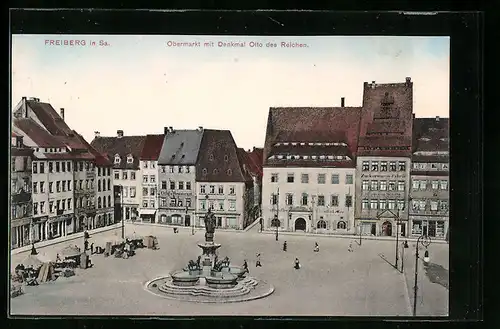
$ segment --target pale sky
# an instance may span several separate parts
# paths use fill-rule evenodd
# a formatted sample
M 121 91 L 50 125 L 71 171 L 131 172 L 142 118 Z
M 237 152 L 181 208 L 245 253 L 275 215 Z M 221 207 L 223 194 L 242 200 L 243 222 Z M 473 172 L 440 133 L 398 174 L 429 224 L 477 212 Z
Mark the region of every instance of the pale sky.
M 363 81 L 380 83 L 403 82 L 408 75 L 414 83 L 414 112 L 417 117 L 449 116 L 449 37 L 346 37 L 332 36 L 310 37 L 215 36 L 35 35 L 12 35 L 12 109 L 23 96 L 40 98 L 41 102 L 50 102 L 57 111 L 63 106 L 68 125 L 80 133 L 90 142 L 94 137 L 94 131 L 100 131 L 102 136 L 116 136 L 116 130 L 123 129 L 125 135 L 162 134 L 164 126 L 172 126 L 176 129 L 194 129 L 200 126 L 212 129 L 230 129 L 238 146 L 246 149 L 263 146 L 269 107 L 282 106 L 340 106 L 340 98 L 345 97 L 345 106 L 362 106 Z M 56 46 L 45 40 L 86 40 L 86 46 Z M 222 48 L 217 46 L 218 41 L 246 41 L 246 48 Z M 183 42 L 200 41 L 201 47 L 168 47 L 167 41 Z M 304 48 L 280 48 L 281 41 L 301 42 L 309 46 Z M 249 48 L 249 41 L 262 42 L 262 48 Z M 110 46 L 90 46 L 92 39 L 99 45 L 99 40 L 106 41 Z M 210 48 L 202 46 L 205 41 L 214 41 L 215 47 Z M 266 48 L 267 42 L 277 42 L 278 48 Z

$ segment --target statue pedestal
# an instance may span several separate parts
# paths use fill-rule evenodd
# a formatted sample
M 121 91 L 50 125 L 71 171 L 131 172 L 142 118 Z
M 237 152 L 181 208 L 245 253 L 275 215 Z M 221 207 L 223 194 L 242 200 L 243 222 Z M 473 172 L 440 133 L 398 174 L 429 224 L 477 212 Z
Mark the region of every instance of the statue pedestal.
M 221 246 L 222 245 L 211 242 L 206 242 L 202 243 L 198 243 L 198 246 L 202 249 L 201 262 L 202 269 L 204 277 L 205 276 L 209 276 L 211 275 L 211 271 L 213 267 L 215 264 L 215 259 L 217 255 L 217 249 L 221 247 Z

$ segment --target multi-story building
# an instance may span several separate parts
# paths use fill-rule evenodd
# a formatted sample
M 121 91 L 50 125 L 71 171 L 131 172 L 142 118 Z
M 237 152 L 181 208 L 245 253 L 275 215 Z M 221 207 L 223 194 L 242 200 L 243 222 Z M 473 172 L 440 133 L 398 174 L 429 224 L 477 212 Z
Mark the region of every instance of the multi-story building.
M 357 107 L 345 107 L 343 97 L 340 107 L 310 108 L 271 108 L 269 113 L 264 151 L 263 185 L 262 192 L 262 214 L 265 229 L 272 229 L 277 224 L 272 222 L 277 220 L 280 228 L 287 231 L 300 231 L 320 233 L 353 233 L 354 223 L 355 169 L 355 155 L 358 139 L 359 120 L 361 109 Z
M 413 148 L 411 174 L 411 182 L 409 216 L 411 227 L 411 235 L 416 236 L 423 234 L 435 238 L 444 239 L 448 231 L 449 225 L 449 138 L 449 118 L 414 118 L 413 123 Z
M 363 104 L 360 127 L 356 167 L 356 200 L 355 205 L 356 226 L 359 233 L 367 235 L 377 235 L 394 236 L 397 232 L 403 236 L 407 236 L 408 204 L 412 134 L 413 102 L 412 95 L 413 85 L 410 78 L 406 78 L 406 83 L 390 83 L 384 84 L 364 83 Z
M 190 226 L 194 225 L 194 215 L 196 208 L 196 192 L 195 188 L 196 176 L 196 170 L 195 170 L 204 129 L 200 127 L 196 130 L 175 130 L 171 127 L 165 127 L 165 136 L 158 160 L 159 174 L 159 210 L 158 219 L 159 223 L 186 226 Z
M 147 135 L 145 139 L 142 151 L 140 157 L 140 178 L 142 185 L 141 201 L 139 205 L 139 216 L 141 221 L 153 223 L 156 222 L 156 214 L 159 207 L 159 197 L 158 193 L 159 181 L 159 175 L 158 160 L 165 136 L 163 135 Z
M 73 232 L 74 227 L 73 212 L 73 168 L 72 163 L 74 156 L 60 138 L 53 136 L 33 119 L 24 117 L 13 119 L 13 132 L 22 136 L 25 144 L 33 149 L 32 172 L 32 242 L 44 240 L 66 235 Z
M 248 218 L 254 203 L 253 198 L 253 182 L 251 176 L 245 171 L 238 155 L 237 147 L 229 130 L 218 130 L 204 129 L 196 166 L 196 192 L 197 196 L 196 211 L 196 226 L 204 225 L 203 218 L 210 207 L 215 216 L 217 227 L 221 228 L 244 229 L 245 223 L 249 222 Z
M 31 244 L 31 238 L 30 233 L 32 210 L 31 188 L 32 184 L 31 179 L 31 172 L 33 149 L 25 146 L 23 142 L 23 137 L 13 132 L 12 131 L 11 146 L 11 205 L 10 203 L 11 215 L 10 229 L 11 235 L 11 249 Z
M 114 223 L 114 203 L 113 192 L 112 171 L 113 163 L 104 155 L 99 152 L 93 147 L 80 135 L 78 135 L 80 141 L 90 152 L 94 157 L 94 171 L 95 183 L 93 183 L 95 204 L 95 215 L 90 223 L 90 228 L 97 228 L 106 226 Z M 75 186 L 80 185 L 80 179 L 77 185 L 75 182 Z M 76 195 L 78 190 L 75 187 L 75 193 Z M 100 132 L 96 132 L 97 136 Z
M 143 146 L 145 136 L 124 136 L 123 130 L 117 130 L 117 137 L 103 137 L 97 134 L 91 144 L 95 149 L 113 161 L 113 175 L 112 180 L 114 187 L 113 191 L 115 198 L 115 205 L 114 220 L 117 222 L 123 219 L 129 221 L 135 221 L 138 216 L 138 210 L 141 197 L 142 181 L 140 177 L 139 159 Z
M 254 147 L 253 150 L 246 151 L 242 148 L 238 148 L 238 153 L 240 157 L 240 161 L 243 165 L 243 170 L 252 178 L 253 182 L 253 200 L 254 202 L 253 207 L 249 216 L 249 223 L 245 223 L 245 227 L 256 219 L 261 216 L 262 192 L 263 163 L 263 149 Z

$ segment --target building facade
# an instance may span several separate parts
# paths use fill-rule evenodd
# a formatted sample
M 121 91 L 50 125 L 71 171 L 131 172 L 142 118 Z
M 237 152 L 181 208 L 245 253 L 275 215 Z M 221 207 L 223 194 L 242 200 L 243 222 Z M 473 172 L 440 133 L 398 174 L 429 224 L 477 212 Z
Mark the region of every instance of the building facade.
M 138 219 L 139 214 L 138 210 L 142 196 L 142 181 L 140 175 L 140 155 L 144 145 L 145 136 L 125 136 L 123 130 L 117 130 L 117 137 L 107 137 L 101 136 L 97 131 L 94 139 L 91 143 L 92 147 L 112 161 L 113 165 L 112 174 L 113 190 L 115 202 L 114 217 L 115 222 L 119 222 L 123 219 L 126 221 L 134 221 Z
M 271 108 L 269 113 L 264 154 L 262 213 L 265 229 L 273 229 L 277 223 L 282 230 L 321 233 L 354 234 L 355 163 L 354 156 L 356 150 L 360 112 L 360 107 L 344 107 L 344 99 L 341 99 L 341 107 L 317 108 Z
M 164 224 L 186 226 L 201 225 L 194 221 L 195 215 L 197 198 L 196 189 L 196 164 L 200 150 L 201 141 L 203 136 L 203 128 L 201 127 L 195 130 L 176 130 L 172 127 L 165 127 L 163 143 L 158 160 L 159 170 L 159 193 L 160 191 L 158 222 Z
M 11 239 L 11 248 L 13 249 L 31 244 L 31 233 L 32 206 L 31 185 L 32 187 L 31 174 L 33 150 L 23 144 L 23 137 L 12 132 L 11 147 L 11 197 L 10 201 L 11 217 L 10 225 Z
M 238 149 L 238 153 L 240 160 L 243 165 L 243 170 L 252 178 L 253 190 L 253 201 L 254 203 L 249 215 L 248 221 L 245 225 L 245 227 L 251 224 L 255 220 L 261 217 L 262 213 L 261 207 L 262 203 L 262 188 L 263 166 L 263 149 L 254 147 L 253 150 L 246 151 L 241 148 Z
M 147 135 L 145 139 L 140 158 L 140 177 L 142 184 L 142 198 L 139 207 L 139 216 L 142 222 L 146 222 L 153 223 L 157 222 L 157 214 L 159 207 L 159 173 L 158 160 L 165 136 L 163 135 Z
M 216 217 L 216 225 L 220 228 L 244 229 L 249 220 L 250 211 L 254 204 L 253 195 L 253 181 L 251 176 L 245 171 L 238 155 L 237 147 L 230 131 L 226 130 L 219 130 L 203 129 L 203 136 L 201 141 L 200 150 L 196 164 L 196 221 L 195 226 L 204 226 L 203 218 L 210 208 Z
M 85 230 L 90 230 L 95 227 L 96 205 L 96 192 L 95 188 L 96 180 L 96 176 L 95 167 L 93 161 L 82 159 L 75 159 L 73 162 L 73 167 L 74 169 L 72 178 L 74 182 L 75 217 L 76 221 L 75 232 L 81 232 Z
M 393 236 L 397 234 L 408 236 L 408 205 L 412 138 L 413 100 L 413 84 L 410 78 L 406 78 L 406 83 L 393 83 L 377 84 L 373 80 L 371 84 L 364 82 L 363 105 L 360 126 L 360 134 L 357 154 L 356 169 L 356 201 L 355 212 L 357 233 L 364 235 L 376 235 Z
M 449 228 L 449 141 L 448 137 L 449 127 L 449 119 L 436 117 L 437 118 L 414 118 L 414 144 L 412 158 L 410 199 L 409 218 L 411 225 L 411 236 L 427 235 L 432 238 L 445 239 Z

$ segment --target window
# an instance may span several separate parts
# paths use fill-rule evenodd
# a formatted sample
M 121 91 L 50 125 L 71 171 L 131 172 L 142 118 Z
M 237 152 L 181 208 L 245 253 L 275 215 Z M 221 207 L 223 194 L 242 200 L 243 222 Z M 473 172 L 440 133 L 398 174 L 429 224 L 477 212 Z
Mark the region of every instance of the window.
M 440 210 L 443 211 L 447 211 L 448 209 L 448 201 L 443 200 L 441 201 L 440 202 Z
M 204 175 L 208 174 L 207 173 L 207 169 L 205 168 L 203 168 L 202 173 Z
M 278 177 L 279 177 L 277 173 L 272 173 L 271 176 L 271 183 L 277 183 L 278 181 Z
M 119 155 L 115 155 L 114 159 L 114 163 L 117 164 L 118 164 L 122 161 L 121 160 Z
M 215 185 L 210 185 L 209 188 L 209 193 L 211 194 L 215 194 Z
M 68 191 L 71 191 L 71 185 L 72 181 L 70 179 L 69 181 L 68 179 L 67 184 Z
M 369 209 L 369 203 L 367 199 L 363 199 L 362 202 L 362 209 Z
M 346 229 L 346 223 L 343 221 L 339 221 L 337 224 L 337 229 Z
M 318 200 L 317 205 L 320 206 L 325 206 L 325 199 L 323 195 L 318 195 Z
M 448 164 L 444 164 L 443 162 L 442 167 L 443 170 L 448 170 L 448 166 L 449 168 Z
M 317 181 L 318 184 L 325 184 L 326 182 L 326 175 L 324 174 L 318 174 Z
M 53 193 L 53 182 L 49 182 L 49 193 Z
M 277 205 L 278 203 L 278 195 L 274 193 L 271 194 L 271 200 L 270 198 L 271 205 Z
M 53 173 L 53 162 L 48 162 L 48 167 L 49 173 Z
M 131 198 L 135 198 L 136 196 L 136 188 L 134 187 L 130 187 L 130 196 Z
M 66 181 L 61 181 L 62 189 L 63 192 L 67 191 L 66 190 Z
M 178 188 L 179 190 L 183 190 L 184 188 L 184 182 L 180 181 L 179 183 L 178 181 Z
M 148 207 L 148 202 L 149 201 L 145 200 L 143 202 L 143 207 L 146 208 Z
M 98 197 L 97 208 L 101 208 L 102 206 L 102 202 L 101 197 Z
M 129 187 L 123 187 L 123 197 L 128 197 L 128 190 L 129 192 L 128 188 Z
M 396 182 L 394 181 L 389 181 L 388 186 L 388 190 L 391 191 L 395 191 L 396 189 Z
M 387 181 L 380 181 L 379 184 L 379 190 L 384 191 L 388 190 L 387 189 Z
M 119 171 L 114 171 L 114 179 L 119 180 Z
M 338 205 L 338 195 L 331 195 L 331 206 L 337 207 Z
M 381 161 L 380 164 L 380 171 L 387 171 L 388 167 L 387 166 L 387 161 Z
M 379 162 L 377 161 L 371 161 L 371 171 L 378 171 L 379 166 Z
M 170 190 L 175 190 L 176 189 L 176 185 L 175 181 L 170 181 Z
M 38 174 L 38 164 L 37 162 L 33 162 L 32 165 L 32 173 L 36 174 L 37 172 Z M 16 165 L 12 166 L 15 167 L 15 166 Z
M 150 196 L 155 196 L 156 194 L 156 188 L 154 187 L 152 188 L 150 188 Z
M 346 195 L 345 202 L 345 206 L 349 208 L 350 207 L 352 207 L 352 195 Z
M 371 200 L 370 205 L 370 209 L 377 209 L 378 207 L 378 201 L 376 200 Z
M 176 205 L 176 199 L 175 198 L 171 198 L 170 201 L 170 207 L 175 207 Z
M 147 175 L 143 175 L 143 183 L 148 183 L 148 176 Z
M 287 173 L 287 183 L 294 183 L 294 175 L 293 173 L 289 173 L 288 175 Z
M 386 200 L 379 200 L 379 209 L 382 210 L 386 209 L 387 204 Z
M 448 181 L 444 180 L 441 180 L 440 183 L 441 190 L 447 190 L 448 188 Z
M 219 185 L 218 188 L 218 193 L 220 194 L 224 194 L 224 186 L 223 185 Z
M 405 189 L 405 181 L 398 181 L 398 191 L 404 191 Z
M 362 190 L 366 191 L 369 190 L 369 181 L 367 180 L 363 180 L 362 183 Z
M 191 199 L 190 198 L 186 198 L 185 203 L 187 208 L 190 208 L 191 206 Z
M 134 159 L 133 160 L 133 156 L 129 155 L 127 158 L 127 163 L 129 164 L 133 163 Z
M 57 160 L 55 163 L 55 171 L 56 173 L 60 172 L 60 164 Z
M 419 189 L 420 183 L 420 181 L 415 179 L 413 180 L 412 181 L 412 189 L 416 190 Z
M 398 164 L 399 171 L 405 171 L 406 169 L 406 163 L 403 161 L 399 161 Z
M 83 180 L 79 180 L 79 187 L 81 191 L 83 188 Z
M 165 207 L 167 206 L 167 202 L 166 198 L 161 198 L 160 201 L 160 205 L 161 207 Z
M 123 171 L 122 174 L 122 179 L 124 180 L 128 179 L 128 175 L 127 171 Z
M 388 209 L 393 210 L 394 210 L 396 205 L 395 200 L 388 200 Z
M 54 206 L 53 201 L 49 201 L 49 213 L 53 213 L 54 211 Z M 70 209 L 69 206 L 68 209 Z
M 418 209 L 421 210 L 425 210 L 426 206 L 426 201 L 424 200 L 419 200 L 419 204 Z
M 38 214 L 38 203 L 34 202 L 36 203 L 33 203 L 33 214 L 36 215 Z
M 363 161 L 362 164 L 362 171 L 368 171 L 369 169 L 369 161 Z
M 65 162 L 61 162 L 61 170 L 62 172 L 66 172 L 66 169 Z
M 331 183 L 334 184 L 339 184 L 339 175 L 337 174 L 332 174 L 331 179 Z
M 351 174 L 346 174 L 346 182 L 344 183 L 349 184 L 353 184 L 353 175 Z
M 323 220 L 319 220 L 317 223 L 317 228 L 320 229 L 326 229 L 326 222 Z
M 232 211 L 236 210 L 236 201 L 232 200 L 231 200 L 229 202 L 229 210 L 233 210 Z
M 98 192 L 102 191 L 101 190 L 101 180 L 98 180 L 97 189 Z
M 206 192 L 205 193 L 206 188 L 205 190 L 205 185 L 200 185 L 200 194 L 205 194 Z
M 286 205 L 291 206 L 293 205 L 293 194 L 291 193 L 287 193 L 286 196 Z
M 166 172 L 165 167 L 166 166 L 160 166 L 160 171 L 161 173 L 165 173 Z
M 148 168 L 148 161 L 144 161 L 143 164 L 143 168 Z
M 396 166 L 396 161 L 390 161 L 389 166 L 390 171 L 396 171 L 397 167 Z
M 439 181 L 435 180 L 434 179 L 431 183 L 431 187 L 434 191 L 435 190 L 439 189 Z
M 420 190 L 426 190 L 427 186 L 427 181 L 425 180 L 421 180 L 420 183 Z
M 190 173 L 190 167 L 188 166 L 185 167 L 185 172 L 188 173 Z
M 301 183 L 307 184 L 309 181 L 309 175 L 307 174 L 301 174 Z
M 46 202 L 42 201 L 40 203 L 40 213 L 45 213 L 45 203 Z
M 200 200 L 200 209 L 202 210 L 206 210 L 206 200 Z
M 144 187 L 143 190 L 143 196 L 148 196 L 148 193 L 149 191 L 147 187 Z
M 437 211 L 438 209 L 438 202 L 436 201 L 431 201 L 430 204 L 431 211 Z
M 301 201 L 301 205 L 303 206 L 307 206 L 308 204 L 308 195 L 307 193 L 303 193 L 302 196 Z
M 136 175 L 135 172 L 131 171 L 130 174 L 130 178 L 131 180 L 135 180 L 136 179 Z
M 183 173 L 183 167 L 182 166 L 178 166 L 178 173 Z
M 33 186 L 32 190 L 34 194 L 37 194 L 38 192 L 38 184 L 37 182 L 33 182 Z
M 370 188 L 370 190 L 375 191 L 379 190 L 378 189 L 378 181 L 373 180 L 369 183 L 371 183 Z
M 107 188 L 109 192 L 111 189 L 111 180 L 109 179 L 107 179 Z
M 191 190 L 191 182 L 186 182 L 186 190 Z
M 235 187 L 236 186 L 232 185 L 228 188 L 230 189 L 229 194 L 231 195 L 235 195 Z
M 150 202 L 150 206 L 151 208 L 155 208 L 155 200 L 151 200 Z
M 224 209 L 224 200 L 220 200 L 218 203 L 219 205 L 218 211 L 219 209 L 219 211 L 223 211 Z
M 162 182 L 161 180 L 161 188 L 162 190 L 166 190 L 167 188 L 167 181 L 163 180 Z
M 60 181 L 57 181 L 56 184 L 56 192 L 60 192 L 61 190 L 60 185 Z
M 43 175 L 44 171 L 44 162 L 40 162 L 40 173 L 42 173 Z
M 156 177 L 154 175 L 150 175 L 150 183 L 156 183 Z
M 404 210 L 405 208 L 405 200 L 397 200 L 397 206 L 399 210 Z

